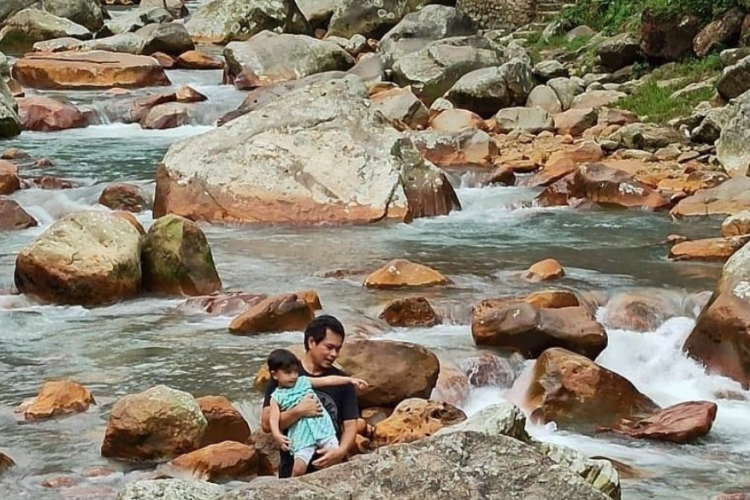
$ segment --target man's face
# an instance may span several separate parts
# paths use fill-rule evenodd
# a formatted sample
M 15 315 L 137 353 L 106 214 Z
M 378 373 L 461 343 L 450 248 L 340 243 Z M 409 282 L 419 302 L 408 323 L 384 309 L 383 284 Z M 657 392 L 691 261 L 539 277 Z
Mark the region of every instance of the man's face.
M 309 339 L 309 354 L 314 364 L 318 367 L 324 369 L 331 368 L 339 356 L 343 343 L 343 338 L 335 333 L 327 329 L 326 335 L 320 343 L 316 343 L 314 339 Z

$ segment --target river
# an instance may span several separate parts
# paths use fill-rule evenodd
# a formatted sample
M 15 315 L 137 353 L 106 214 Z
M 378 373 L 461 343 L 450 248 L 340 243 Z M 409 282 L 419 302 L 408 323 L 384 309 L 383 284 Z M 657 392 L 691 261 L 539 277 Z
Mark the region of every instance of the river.
M 24 190 L 12 196 L 41 223 L 37 228 L 0 234 L 0 448 L 19 464 L 0 479 L 0 498 L 44 500 L 79 498 L 106 499 L 125 482 L 140 476 L 130 468 L 101 458 L 99 452 L 109 409 L 117 398 L 163 383 L 199 395 L 224 395 L 240 408 L 253 428 L 257 428 L 260 394 L 253 389 L 253 378 L 270 349 L 301 342 L 301 333 L 241 337 L 228 334 L 229 319 L 175 310 L 182 301 L 148 297 L 96 309 L 39 305 L 21 296 L 1 295 L 12 287 L 15 256 L 20 249 L 65 214 L 84 209 L 106 210 L 96 203 L 104 184 L 115 181 L 135 182 L 153 193 L 154 170 L 172 141 L 209 130 L 214 115 L 237 107 L 243 95 L 220 84 L 220 72 L 170 71 L 174 85 L 189 83 L 209 97 L 204 109 L 207 123 L 165 131 L 141 130 L 138 126 L 112 123 L 56 133 L 25 133 L 13 140 L 0 141 L 0 149 L 16 147 L 54 162 L 43 174 L 72 179 L 79 187 L 61 191 Z M 524 188 L 478 188 L 458 179 L 462 211 L 409 224 L 376 225 L 367 227 L 261 228 L 234 226 L 205 226 L 225 289 L 272 294 L 311 288 L 319 292 L 325 311 L 353 322 L 375 317 L 386 301 L 404 293 L 366 290 L 355 278 L 338 280 L 321 277 L 323 272 L 338 269 L 373 270 L 392 258 L 406 258 L 432 266 L 456 282 L 452 286 L 423 292 L 450 321 L 436 328 L 393 329 L 384 337 L 424 344 L 443 358 L 459 362 L 475 353 L 468 318 L 469 307 L 480 299 L 546 288 L 521 281 L 517 273 L 540 259 L 552 257 L 564 264 L 568 275 L 554 287 L 608 292 L 653 287 L 683 296 L 712 289 L 722 267 L 716 264 L 669 262 L 666 247 L 660 244 L 672 232 L 700 238 L 717 233 L 718 222 L 673 223 L 666 215 L 646 212 L 533 208 L 535 191 Z M 610 345 L 597 361 L 631 380 L 639 389 L 662 405 L 697 399 L 714 400 L 720 407 L 712 434 L 694 445 L 675 446 L 604 435 L 585 435 L 530 425 L 529 431 L 540 439 L 565 444 L 589 454 L 614 458 L 641 470 L 645 477 L 623 480 L 625 500 L 705 500 L 730 487 L 750 487 L 750 402 L 717 400 L 716 390 L 742 390 L 728 379 L 707 375 L 679 349 L 694 323 L 694 315 L 672 318 L 652 333 L 609 330 Z M 44 380 L 66 376 L 89 387 L 99 403 L 85 414 L 38 423 L 23 423 L 14 411 L 22 401 L 35 395 Z M 464 409 L 470 414 L 505 397 L 505 388 L 474 389 Z M 76 487 L 51 490 L 40 485 L 46 478 L 62 475 L 76 476 Z M 98 93 L 62 93 L 75 103 L 100 105 Z M 99 465 L 118 471 L 104 478 L 82 478 Z M 150 211 L 138 216 L 143 225 L 151 224 Z M 24 170 L 22 176 L 42 173 Z

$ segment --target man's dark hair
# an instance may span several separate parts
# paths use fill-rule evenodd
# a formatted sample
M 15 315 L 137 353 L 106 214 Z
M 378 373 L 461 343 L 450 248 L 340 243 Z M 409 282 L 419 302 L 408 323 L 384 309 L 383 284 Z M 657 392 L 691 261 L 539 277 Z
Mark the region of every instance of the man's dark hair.
M 295 355 L 286 349 L 277 349 L 270 353 L 267 362 L 268 368 L 271 372 L 279 370 L 288 370 L 293 368 L 299 371 L 301 366 L 301 363 Z
M 344 327 L 340 321 L 334 317 L 329 315 L 321 315 L 308 324 L 304 333 L 304 346 L 306 351 L 309 351 L 309 340 L 313 339 L 316 344 L 321 342 L 325 339 L 327 331 L 330 331 L 335 334 L 340 336 L 343 340 L 345 337 L 345 332 Z

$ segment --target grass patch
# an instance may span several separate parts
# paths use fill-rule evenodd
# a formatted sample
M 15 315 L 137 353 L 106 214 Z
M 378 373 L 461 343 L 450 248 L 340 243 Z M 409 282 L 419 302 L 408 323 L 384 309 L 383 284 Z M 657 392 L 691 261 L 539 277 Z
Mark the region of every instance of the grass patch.
M 547 40 L 544 39 L 541 33 L 532 33 L 527 39 L 527 49 L 531 57 L 534 64 L 549 58 L 541 56 L 543 51 L 556 51 L 572 55 L 576 54 L 588 45 L 591 41 L 591 37 L 578 37 L 568 41 L 565 35 L 556 35 Z M 595 47 L 590 47 L 587 51 L 593 54 Z
M 663 124 L 675 118 L 687 116 L 693 111 L 698 103 L 711 99 L 715 92 L 713 88 L 701 89 L 684 96 L 674 98 L 670 97 L 675 91 L 681 89 L 682 85 L 676 86 L 660 87 L 655 79 L 650 79 L 644 85 L 638 88 L 630 95 L 617 102 L 616 107 L 634 112 L 641 118 L 654 123 Z
M 720 75 L 723 67 L 720 57 L 716 54 L 712 54 L 700 59 L 691 59 L 679 62 L 664 65 L 656 69 L 653 74 L 655 78 L 665 80 L 675 78 L 682 78 L 689 83 L 701 81 L 716 76 Z

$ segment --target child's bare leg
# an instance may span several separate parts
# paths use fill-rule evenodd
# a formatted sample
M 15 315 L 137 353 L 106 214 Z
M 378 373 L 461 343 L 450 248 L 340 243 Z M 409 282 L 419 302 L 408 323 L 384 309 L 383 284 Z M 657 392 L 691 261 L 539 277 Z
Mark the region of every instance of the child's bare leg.
M 307 471 L 308 465 L 304 460 L 295 459 L 293 468 L 292 477 L 296 477 L 303 476 Z

